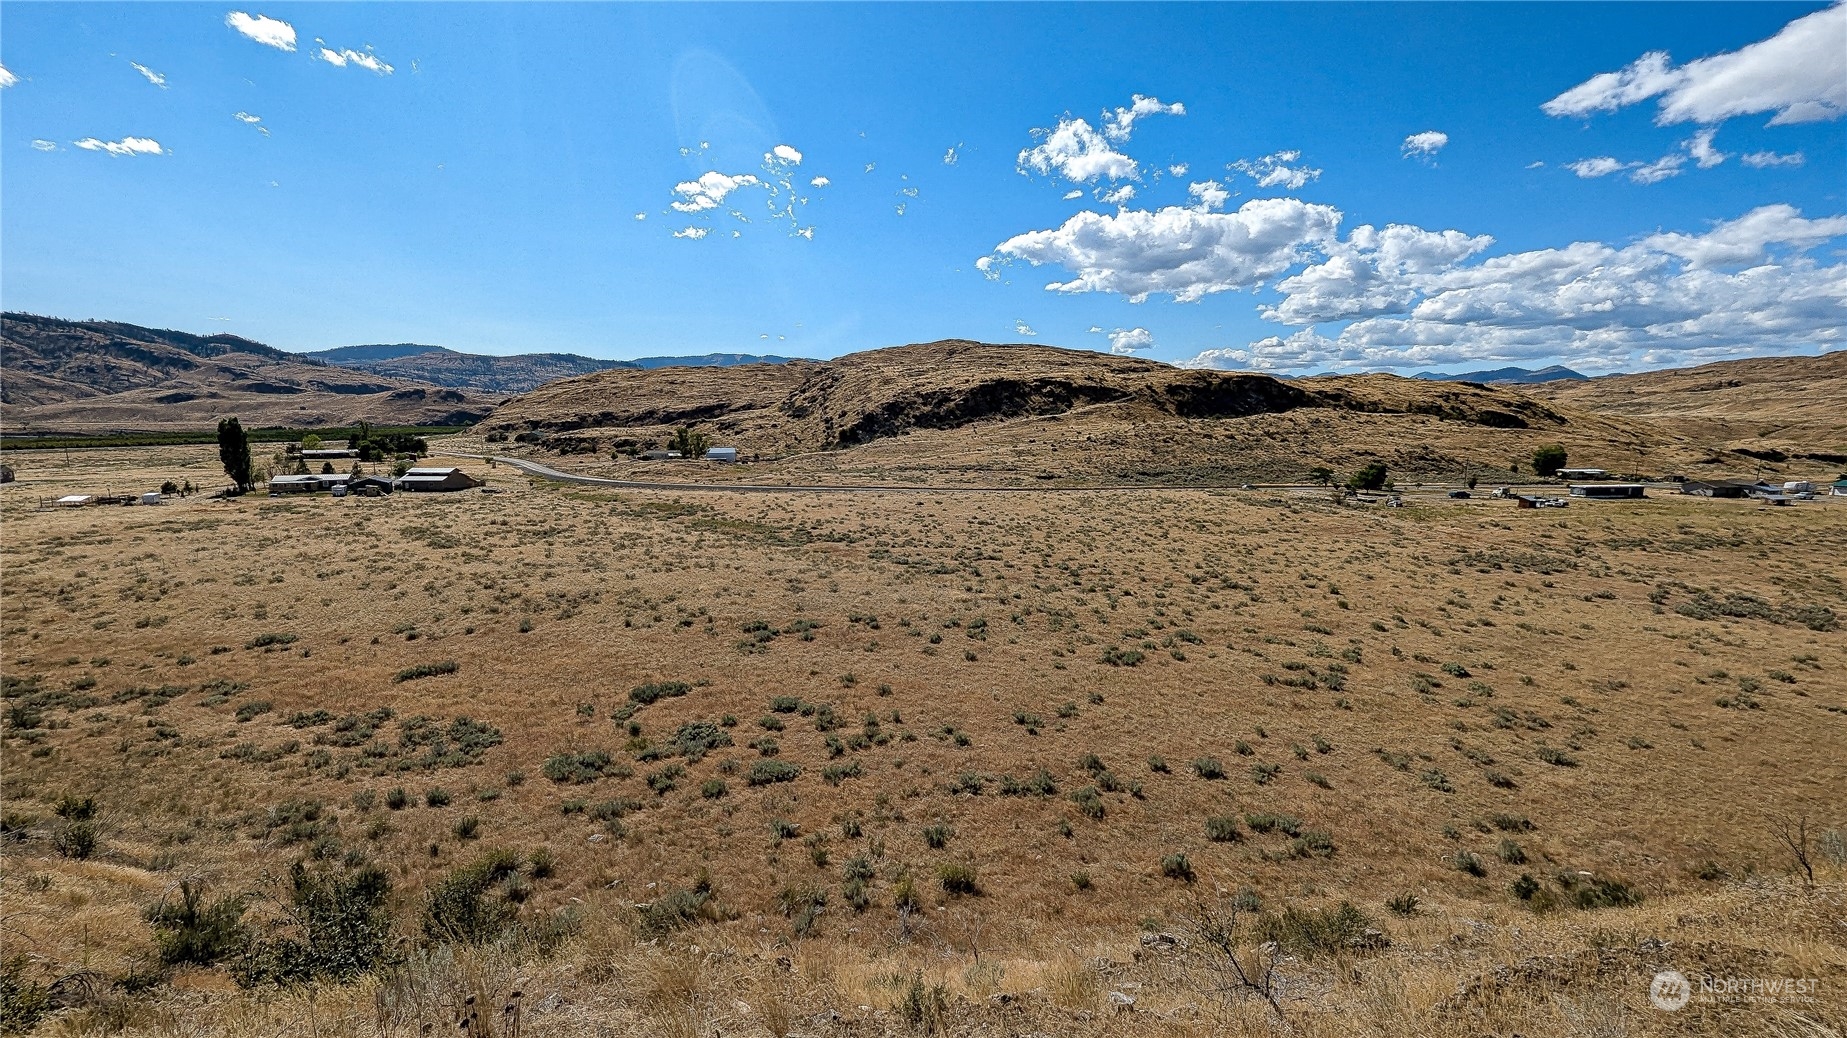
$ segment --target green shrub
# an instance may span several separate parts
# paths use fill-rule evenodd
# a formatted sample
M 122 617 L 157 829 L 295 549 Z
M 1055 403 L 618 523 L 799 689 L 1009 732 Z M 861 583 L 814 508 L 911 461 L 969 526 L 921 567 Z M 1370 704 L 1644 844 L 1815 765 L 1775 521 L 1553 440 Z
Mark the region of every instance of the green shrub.
M 615 761 L 607 751 L 597 750 L 560 751 L 549 756 L 542 767 L 542 773 L 553 782 L 560 784 L 586 784 L 594 781 L 616 768 Z
M 719 918 L 714 901 L 714 891 L 709 877 L 702 875 L 691 888 L 667 890 L 648 904 L 637 905 L 639 931 L 643 937 L 658 938 L 689 925 L 703 921 L 714 921 Z
M 1515 865 L 1525 864 L 1529 858 L 1518 843 L 1510 838 L 1503 838 L 1500 842 L 1498 853 L 1501 861 L 1506 864 Z
M 1162 858 L 1160 862 L 1160 872 L 1163 877 L 1180 880 L 1190 884 L 1195 881 L 1196 875 L 1187 856 L 1183 853 L 1176 853 Z
M 794 765 L 778 760 L 767 759 L 759 761 L 752 766 L 747 776 L 747 783 L 752 786 L 759 786 L 782 782 L 792 781 L 799 775 L 800 769 Z
M 273 705 L 269 700 L 258 700 L 244 703 L 239 706 L 235 713 L 235 717 L 238 722 L 248 722 L 261 715 L 272 711 Z
M 1486 867 L 1478 855 L 1466 850 L 1456 852 L 1453 858 L 1453 864 L 1457 870 L 1478 878 L 1486 876 Z
M 1558 884 L 1565 892 L 1568 902 L 1581 909 L 1592 909 L 1614 907 L 1629 907 L 1642 903 L 1643 895 L 1623 881 L 1598 877 L 1586 878 L 1562 873 L 1557 880 Z
M 707 780 L 700 785 L 700 795 L 706 799 L 716 799 L 724 797 L 728 792 L 727 784 L 721 779 L 713 778 Z
M 233 976 L 242 987 L 265 983 L 298 984 L 321 979 L 348 981 L 374 969 L 385 957 L 391 921 L 386 905 L 392 884 L 383 869 L 368 864 L 349 870 L 312 870 L 300 859 L 291 866 L 287 890 L 278 913 L 252 941 L 245 956 L 232 967 Z
M 1279 914 L 1266 914 L 1257 921 L 1256 932 L 1260 940 L 1274 941 L 1285 950 L 1306 959 L 1382 947 L 1385 939 L 1373 931 L 1372 920 L 1350 902 L 1343 901 L 1332 909 L 1302 909 L 1289 905 Z
M 1292 840 L 1289 848 L 1291 856 L 1297 858 L 1322 857 L 1331 857 L 1337 850 L 1330 835 L 1324 831 L 1309 830 Z
M 1191 766 L 1198 777 L 1211 780 L 1223 779 L 1226 774 L 1222 763 L 1216 757 L 1202 757 L 1194 760 Z
M 1393 914 L 1403 917 L 1408 917 L 1416 914 L 1421 901 L 1417 895 L 1410 893 L 1401 893 L 1388 898 L 1385 905 Z
M 1204 825 L 1206 835 L 1209 840 L 1216 842 L 1235 842 L 1243 838 L 1238 819 L 1231 816 L 1213 816 L 1206 819 Z
M 452 802 L 452 795 L 445 789 L 441 787 L 431 787 L 425 794 L 424 799 L 427 806 L 431 808 L 440 808 L 446 806 Z
M 498 936 L 510 926 L 518 912 L 516 901 L 507 896 L 506 883 L 519 873 L 520 858 L 510 851 L 494 849 L 473 863 L 452 870 L 426 893 L 420 923 L 424 936 L 433 941 L 472 945 L 482 944 Z
M 399 671 L 393 676 L 392 681 L 398 683 L 430 677 L 456 674 L 459 668 L 456 661 L 450 660 L 434 663 L 418 664 Z
M 55 1007 L 48 988 L 29 980 L 27 976 L 30 960 L 23 954 L 17 954 L 0 961 L 0 1033 L 23 1033 L 33 1030 L 45 1015 Z
M 957 863 L 946 863 L 938 867 L 938 877 L 943 890 L 950 895 L 980 895 L 977 871 L 974 866 Z
M 386 793 L 385 802 L 387 808 L 394 811 L 404 809 L 409 803 L 409 795 L 402 786 L 392 788 Z
M 896 1008 L 898 1017 L 913 1031 L 930 1034 L 944 1032 L 948 1010 L 948 997 L 945 985 L 926 985 L 920 970 L 913 974 L 902 998 Z
M 926 827 L 922 831 L 923 838 L 928 847 L 932 849 L 943 849 L 954 834 L 954 830 L 946 824 L 937 823 Z
M 96 823 L 87 819 L 79 820 L 63 820 L 55 826 L 53 833 L 53 845 L 58 854 L 68 859 L 85 860 L 93 855 L 100 841 L 99 829 Z
M 1261 834 L 1278 831 L 1292 837 L 1300 836 L 1302 821 L 1291 816 L 1267 813 L 1245 815 L 1245 821 L 1252 831 Z
M 1094 820 L 1100 820 L 1105 816 L 1106 810 L 1105 804 L 1097 788 L 1093 786 L 1086 786 L 1068 793 L 1068 798 L 1076 805 L 1080 813 Z
M 155 930 L 155 940 L 162 964 L 168 965 L 187 964 L 209 966 L 243 952 L 249 942 L 249 933 L 243 924 L 244 905 L 242 897 L 227 896 L 206 904 L 203 889 L 191 880 L 180 883 L 178 899 L 163 899 L 146 909 L 145 916 Z
M 1538 758 L 1546 763 L 1561 767 L 1575 767 L 1579 764 L 1578 760 L 1569 754 L 1555 748 L 1542 746 L 1537 751 Z
M 823 780 L 832 786 L 839 786 L 845 779 L 862 777 L 863 771 L 859 762 L 855 760 L 842 764 L 832 764 L 824 766 L 821 773 Z
M 628 699 L 639 705 L 650 705 L 664 698 L 686 696 L 691 690 L 692 686 L 687 682 L 671 681 L 665 682 L 644 684 L 631 689 Z

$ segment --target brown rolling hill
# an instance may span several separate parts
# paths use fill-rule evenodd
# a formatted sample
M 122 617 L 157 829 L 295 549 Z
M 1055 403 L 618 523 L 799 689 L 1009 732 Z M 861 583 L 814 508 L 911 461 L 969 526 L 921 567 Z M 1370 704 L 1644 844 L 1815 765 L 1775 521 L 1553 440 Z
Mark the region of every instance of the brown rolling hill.
M 198 429 L 235 414 L 248 426 L 315 427 L 347 425 L 361 420 L 395 425 L 454 425 L 470 423 L 492 410 L 493 397 L 314 362 L 265 345 L 231 335 L 201 336 L 105 321 L 74 321 L 10 312 L 0 318 L 0 417 L 9 432 L 105 433 Z
M 1260 374 L 1186 370 L 1151 361 L 1036 345 L 998 345 L 952 340 L 867 351 L 828 361 L 713 369 L 612 370 L 548 385 L 497 408 L 479 430 L 535 440 L 560 453 L 607 455 L 666 441 L 676 426 L 691 424 L 747 457 L 777 459 L 749 478 L 830 474 L 869 478 L 1083 481 L 1093 479 L 1208 484 L 1260 479 L 1302 479 L 1318 465 L 1345 471 L 1381 460 L 1398 476 L 1417 478 L 1512 477 L 1540 443 L 1563 442 L 1576 460 L 1624 472 L 1661 473 L 1711 455 L 1699 442 L 1654 424 L 1537 399 L 1515 389 L 1372 375 L 1283 380 Z M 623 470 L 635 466 L 619 459 L 594 463 Z
M 1523 387 L 1522 391 L 1544 400 L 1570 405 L 1614 417 L 1646 419 L 1689 437 L 1774 461 L 1779 455 L 1840 465 L 1847 457 L 1847 349 L 1812 357 L 1773 357 L 1721 362 L 1689 368 L 1610 376 L 1584 381 L 1558 381 Z

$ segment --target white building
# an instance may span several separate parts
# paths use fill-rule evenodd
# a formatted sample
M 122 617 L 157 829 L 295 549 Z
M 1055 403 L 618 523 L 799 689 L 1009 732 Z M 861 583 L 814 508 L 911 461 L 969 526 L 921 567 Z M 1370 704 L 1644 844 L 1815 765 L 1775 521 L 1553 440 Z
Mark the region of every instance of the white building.
M 727 463 L 736 463 L 738 459 L 738 450 L 734 447 L 711 447 L 705 453 L 704 458 L 708 461 Z

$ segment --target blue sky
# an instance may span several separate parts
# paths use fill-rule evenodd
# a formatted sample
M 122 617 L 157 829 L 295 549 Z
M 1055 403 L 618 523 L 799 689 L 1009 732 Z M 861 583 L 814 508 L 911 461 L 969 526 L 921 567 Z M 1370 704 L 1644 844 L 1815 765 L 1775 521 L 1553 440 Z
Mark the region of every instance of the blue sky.
M 1589 372 L 1841 347 L 1847 330 L 1847 7 L 1810 4 L 767 5 L 5 4 L 0 24 L 0 295 L 8 309 L 243 335 L 289 349 L 410 340 L 487 353 L 567 351 L 611 358 L 727 350 L 815 357 L 946 336 L 1115 350 L 1176 363 L 1291 372 L 1569 364 Z

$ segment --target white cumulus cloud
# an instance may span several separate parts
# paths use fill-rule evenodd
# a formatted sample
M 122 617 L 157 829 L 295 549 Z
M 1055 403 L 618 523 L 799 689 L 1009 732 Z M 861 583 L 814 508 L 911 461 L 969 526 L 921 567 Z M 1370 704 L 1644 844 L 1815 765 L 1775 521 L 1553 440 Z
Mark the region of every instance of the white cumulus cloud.
M 1712 143 L 1717 131 L 1717 127 L 1707 127 L 1697 132 L 1682 145 L 1700 168 L 1705 169 L 1719 165 L 1729 158 L 1729 154 L 1718 150 Z
M 1128 107 L 1118 107 L 1104 115 L 1103 132 L 1111 141 L 1125 142 L 1129 139 L 1135 122 L 1150 115 L 1163 114 L 1181 116 L 1187 114 L 1183 103 L 1164 104 L 1156 98 L 1136 94 L 1132 96 L 1132 104 Z
M 262 15 L 252 15 L 239 11 L 232 11 L 225 17 L 225 24 L 247 38 L 264 45 L 291 52 L 296 49 L 296 31 L 290 23 Z
M 1018 153 L 1017 166 L 1021 173 L 1037 172 L 1042 175 L 1055 175 L 1074 182 L 1089 183 L 1103 177 L 1113 180 L 1137 179 L 1140 169 L 1135 161 L 1112 147 L 1109 141 L 1082 118 L 1063 118 L 1053 129 L 1032 131 L 1039 143 Z
M 1230 197 L 1230 193 L 1217 180 L 1189 183 L 1188 195 L 1196 200 L 1200 208 L 1209 211 L 1221 210 Z
M 1111 354 L 1127 356 L 1139 351 L 1151 349 L 1156 345 L 1153 334 L 1147 328 L 1135 327 L 1127 329 L 1119 328 L 1106 333 L 1111 345 Z
M 18 77 L 13 73 L 0 64 L 0 89 L 11 87 L 19 82 Z
M 114 142 L 101 140 L 93 137 L 73 142 L 75 147 L 86 150 L 105 152 L 113 156 L 154 155 L 163 154 L 163 149 L 158 141 L 148 138 L 130 136 Z
M 945 165 L 955 165 L 959 158 L 959 151 L 963 146 L 960 142 L 957 145 L 949 147 L 946 151 L 942 160 Z
M 816 176 L 810 182 L 811 187 L 820 188 L 829 186 L 831 182 L 826 176 Z
M 162 89 L 167 89 L 166 76 L 136 62 L 130 61 L 131 66 L 151 84 Z
M 1135 197 L 1136 191 L 1132 184 L 1123 184 L 1108 190 L 1099 190 L 1098 196 L 1099 200 L 1106 204 L 1117 205 L 1124 205 Z
M 1063 267 L 1075 275 L 1070 281 L 1048 283 L 1047 290 L 1067 293 L 1110 292 L 1140 303 L 1152 294 L 1166 294 L 1181 302 L 1195 302 L 1210 294 L 1251 288 L 1307 259 L 1315 247 L 1335 238 L 1341 214 L 1334 207 L 1281 198 L 1252 200 L 1233 213 L 1212 213 L 1199 208 L 1175 206 L 1152 210 L 1123 210 L 1112 216 L 1080 211 L 1058 228 L 1025 232 L 997 245 L 993 254 L 1000 259 Z
M 1847 112 L 1847 4 L 1837 4 L 1794 20 L 1769 39 L 1752 43 L 1737 50 L 1701 58 L 1676 68 L 1666 52 L 1649 52 L 1619 71 L 1599 74 L 1544 103 L 1541 109 L 1552 116 L 1585 116 L 1614 110 L 1652 98 L 1659 98 L 1656 121 L 1662 125 L 1687 122 L 1716 123 L 1738 116 L 1773 112 L 1772 125 L 1835 120 Z
M 674 231 L 672 235 L 674 238 L 694 240 L 704 239 L 710 232 L 710 228 L 701 226 L 692 226 L 684 229 Z
M 1407 158 L 1414 157 L 1428 159 L 1432 158 L 1449 143 L 1449 136 L 1444 132 L 1432 130 L 1411 134 L 1404 139 L 1401 149 L 1401 157 Z
M 1493 245 L 1492 236 L 1471 236 L 1455 230 L 1431 231 L 1415 226 L 1393 224 L 1381 230 L 1365 224 L 1355 228 L 1344 241 L 1327 243 L 1321 250 L 1325 258 L 1277 284 L 1282 300 L 1261 310 L 1264 318 L 1296 326 L 1397 312 L 1408 306 L 1434 277 Z
M 1228 169 L 1245 174 L 1263 188 L 1280 187 L 1289 190 L 1297 190 L 1319 177 L 1322 169 L 1298 165 L 1301 155 L 1299 150 L 1284 150 L 1252 160 L 1239 160 L 1228 165 Z
M 714 171 L 708 171 L 695 180 L 683 182 L 675 186 L 674 192 L 682 198 L 671 203 L 672 209 L 685 213 L 696 213 L 720 207 L 731 194 L 740 188 L 759 185 L 763 182 L 756 176 L 748 173 L 729 175 Z
M 1024 337 L 1036 337 L 1038 333 L 1022 320 L 1016 320 L 1015 325 L 1015 333 Z
M 794 165 L 798 165 L 802 162 L 803 156 L 801 152 L 788 144 L 777 144 L 771 152 L 765 155 L 765 163 L 778 161 Z
M 1073 189 L 1063 194 L 1062 199 L 1067 201 L 1079 199 L 1083 197 L 1084 193 L 1081 189 Z
M 1476 242 L 1464 236 L 1423 256 L 1420 267 L 1397 277 L 1397 293 L 1366 293 L 1365 274 L 1339 286 L 1331 259 L 1320 277 L 1290 277 L 1278 286 L 1286 299 L 1262 316 L 1294 323 L 1359 317 L 1330 339 L 1311 328 L 1238 347 L 1206 351 L 1187 364 L 1294 371 L 1325 366 L 1399 369 L 1458 363 L 1518 363 L 1559 356 L 1594 369 L 1696 362 L 1770 352 L 1808 352 L 1847 345 L 1847 264 L 1820 265 L 1809 253 L 1847 235 L 1847 215 L 1807 219 L 1789 205 L 1760 207 L 1701 233 L 1664 232 L 1621 247 L 1594 241 L 1497 256 L 1466 264 L 1450 259 Z M 1343 294 L 1366 298 L 1360 307 L 1321 306 Z M 1406 243 L 1431 233 L 1405 228 Z M 1347 247 L 1359 249 L 1357 228 Z

